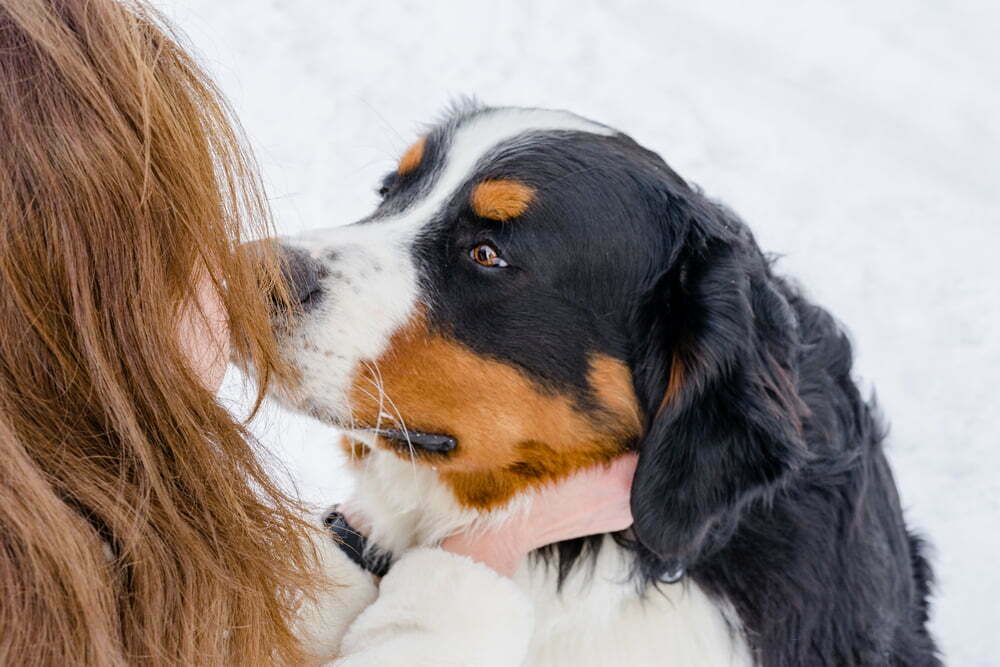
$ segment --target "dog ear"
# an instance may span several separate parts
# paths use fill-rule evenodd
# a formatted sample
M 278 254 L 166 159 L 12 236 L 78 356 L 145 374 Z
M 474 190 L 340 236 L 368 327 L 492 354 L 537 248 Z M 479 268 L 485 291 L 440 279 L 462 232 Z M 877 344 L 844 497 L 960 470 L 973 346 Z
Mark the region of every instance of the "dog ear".
M 715 208 L 700 213 L 710 219 L 696 221 L 670 267 L 649 292 L 643 319 L 652 335 L 639 356 L 645 359 L 636 368 L 646 387 L 649 417 L 647 430 L 639 445 L 639 462 L 633 484 L 631 502 L 636 540 L 659 558 L 663 575 L 687 566 L 729 537 L 747 503 L 764 499 L 807 458 L 801 420 L 806 410 L 798 395 L 796 365 L 797 333 L 793 311 L 747 229 Z

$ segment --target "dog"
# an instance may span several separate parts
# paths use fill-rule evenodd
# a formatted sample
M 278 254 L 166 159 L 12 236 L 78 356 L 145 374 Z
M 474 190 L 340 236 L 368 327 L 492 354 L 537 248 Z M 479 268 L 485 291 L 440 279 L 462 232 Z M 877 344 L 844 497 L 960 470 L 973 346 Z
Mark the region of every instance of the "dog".
M 884 431 L 874 404 L 863 399 L 851 376 L 852 348 L 841 324 L 776 272 L 741 219 L 677 175 L 659 156 L 612 128 L 563 111 L 466 105 L 454 109 L 407 150 L 379 187 L 380 203 L 371 215 L 353 224 L 283 240 L 282 253 L 299 314 L 276 323 L 282 354 L 295 373 L 275 391 L 284 405 L 341 428 L 358 482 L 355 503 L 371 522 L 371 540 L 389 552 L 438 542 L 451 533 L 494 524 L 523 509 L 525 492 L 630 451 L 639 452 L 631 502 L 635 524 L 628 531 L 559 543 L 533 554 L 515 579 L 535 601 L 537 625 L 529 665 L 938 665 L 937 649 L 926 627 L 931 576 L 920 539 L 908 531 L 883 449 Z

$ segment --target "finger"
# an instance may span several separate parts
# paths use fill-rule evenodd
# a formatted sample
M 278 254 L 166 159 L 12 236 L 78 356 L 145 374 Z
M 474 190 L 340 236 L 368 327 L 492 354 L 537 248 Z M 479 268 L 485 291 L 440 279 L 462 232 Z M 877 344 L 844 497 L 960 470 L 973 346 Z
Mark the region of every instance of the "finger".
M 631 484 L 637 461 L 636 455 L 628 454 L 620 457 L 609 464 L 598 464 L 577 472 L 562 480 L 538 490 L 536 494 L 536 506 L 545 507 L 551 512 L 557 515 L 564 512 L 575 514 L 579 508 L 585 506 L 608 517 L 624 517 L 620 519 L 631 523 L 630 502 Z
M 627 453 L 614 460 L 609 468 L 609 473 L 617 479 L 624 482 L 630 487 L 635 474 L 638 462 L 638 455 L 634 453 Z
M 582 483 L 597 485 L 603 489 L 618 491 L 624 489 L 627 493 L 630 489 L 638 461 L 638 455 L 629 453 L 616 458 L 609 464 L 599 464 L 586 469 L 577 474 Z

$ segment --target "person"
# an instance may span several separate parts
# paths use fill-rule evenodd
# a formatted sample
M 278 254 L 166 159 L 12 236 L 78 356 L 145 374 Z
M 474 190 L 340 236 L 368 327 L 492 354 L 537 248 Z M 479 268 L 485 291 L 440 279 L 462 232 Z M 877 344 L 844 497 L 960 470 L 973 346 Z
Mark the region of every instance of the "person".
M 0 665 L 295 664 L 336 660 L 343 665 L 517 663 L 529 639 L 531 620 L 529 604 L 506 578 L 528 551 L 542 544 L 629 525 L 628 492 L 634 459 L 584 473 L 537 493 L 530 512 L 490 533 L 453 536 L 440 547 L 402 554 L 379 585 L 349 559 L 265 473 L 258 443 L 214 398 L 230 355 L 261 368 L 256 405 L 281 368 L 263 295 L 274 291 L 284 305 L 279 262 L 265 250 L 248 255 L 240 244 L 270 234 L 271 224 L 256 165 L 229 107 L 162 16 L 138 0 L 0 0 L 0 433 Z M 479 620 L 500 615 L 522 619 L 499 629 Z

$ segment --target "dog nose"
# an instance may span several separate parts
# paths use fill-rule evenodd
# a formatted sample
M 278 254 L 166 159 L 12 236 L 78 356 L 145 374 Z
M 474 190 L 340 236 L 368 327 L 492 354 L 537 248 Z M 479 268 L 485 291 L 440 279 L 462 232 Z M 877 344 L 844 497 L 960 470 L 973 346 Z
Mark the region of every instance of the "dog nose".
M 315 307 L 321 300 L 324 292 L 321 281 L 326 277 L 327 272 L 324 266 L 302 249 L 282 245 L 279 250 L 279 259 L 283 278 L 287 286 L 288 292 L 292 302 L 299 305 L 303 311 L 308 311 Z

